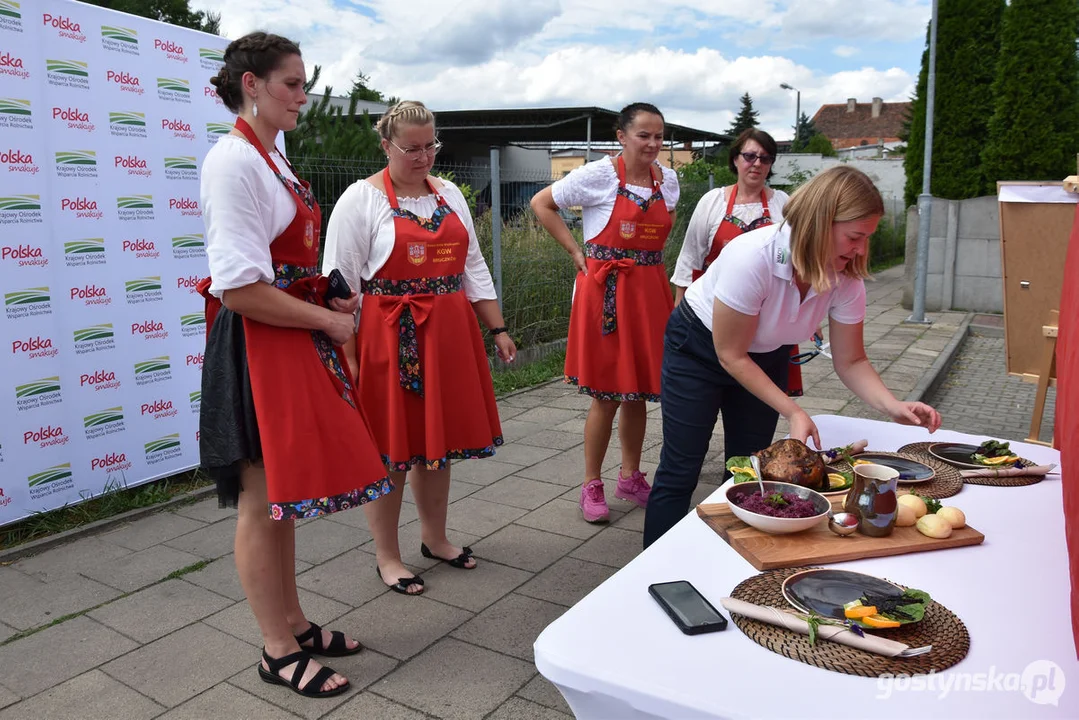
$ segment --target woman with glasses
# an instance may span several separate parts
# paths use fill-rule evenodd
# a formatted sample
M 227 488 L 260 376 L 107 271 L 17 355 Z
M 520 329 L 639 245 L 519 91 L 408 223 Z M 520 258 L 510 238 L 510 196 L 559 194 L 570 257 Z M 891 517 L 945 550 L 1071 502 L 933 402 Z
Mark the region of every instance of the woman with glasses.
M 489 328 L 499 358 L 512 363 L 516 350 L 500 311 L 493 283 L 479 247 L 468 205 L 457 185 L 429 174 L 441 145 L 436 138 L 434 116 L 421 102 L 403 101 L 388 109 L 376 126 L 388 161 L 385 170 L 351 185 L 336 203 L 328 224 L 324 273 L 336 268 L 362 296 L 357 334 L 344 353 L 359 370 L 358 383 L 363 410 L 373 419 L 374 437 L 396 487 L 366 518 L 375 543 L 377 571 L 385 584 L 403 595 L 423 592 L 424 582 L 405 567 L 398 541 L 398 524 L 406 472 L 421 523 L 421 555 L 464 570 L 477 567 L 470 548 L 453 545 L 446 535 L 451 460 L 490 457 L 503 440 L 485 348 L 476 316 Z
M 689 284 L 703 274 L 729 242 L 745 232 L 781 222 L 783 208 L 790 197 L 784 192 L 767 187 L 765 182 L 773 176 L 773 167 L 777 154 L 777 144 L 770 134 L 755 128 L 749 128 L 740 134 L 729 150 L 728 167 L 738 177 L 735 185 L 711 190 L 701 197 L 691 217 L 671 281 L 675 288 L 675 303 L 680 303 Z M 800 368 L 792 362 L 786 391 L 792 396 L 802 396 L 802 384 Z M 796 344 L 791 351 L 792 357 L 798 353 Z
M 747 232 L 728 245 L 700 279 L 692 283 L 671 318 L 666 330 L 663 367 L 663 444 L 645 520 L 644 543 L 646 548 L 687 514 L 717 418 L 722 414 L 726 457 L 745 456 L 771 444 L 780 413 L 787 419 L 791 438 L 821 446 L 817 429 L 807 413 L 785 393 L 790 343 L 809 337 L 827 315 L 832 363 L 841 381 L 865 403 L 898 423 L 923 426 L 933 433 L 940 426 L 940 414 L 924 403 L 899 401 L 890 392 L 866 357 L 863 340 L 868 242 L 884 212 L 882 196 L 864 172 L 842 165 L 825 170 L 796 191 L 786 207 L 784 223 Z
M 679 193 L 677 173 L 656 163 L 664 138 L 664 118 L 658 109 L 651 104 L 635 103 L 622 109 L 617 122 L 617 138 L 623 149 L 619 156 L 588 163 L 534 196 L 531 205 L 541 223 L 570 254 L 578 271 L 571 311 L 564 378 L 593 399 L 585 424 L 584 479 L 579 506 L 587 522 L 604 522 L 610 517 L 600 473 L 617 413 L 622 461 L 614 496 L 644 507 L 650 490 L 640 466 L 647 417 L 645 401 L 659 401 L 663 329 L 673 305 L 663 263 L 663 248 L 672 226 Z M 582 206 L 584 251 L 559 214 L 559 208 Z
M 263 681 L 286 686 L 307 697 L 336 696 L 350 688 L 346 678 L 312 660 L 312 655 L 341 656 L 359 653 L 364 647 L 339 631 L 330 632 L 307 620 L 300 606 L 295 577 L 295 519 L 318 516 L 363 504 L 390 493 L 389 479 L 358 401 L 358 394 L 337 349 L 352 337 L 358 297 L 355 293 L 324 300 L 328 281 L 317 273 L 321 211 L 308 186 L 276 148 L 281 133 L 295 128 L 300 109 L 306 102 L 304 65 L 297 45 L 284 37 L 256 32 L 232 41 L 225 50 L 223 66 L 211 81 L 225 106 L 238 115 L 233 132 L 221 137 L 206 156 L 200 172 L 201 195 L 211 276 L 198 285 L 205 297 L 208 332 L 202 378 L 199 448 L 202 466 L 216 482 L 220 505 L 238 506 L 234 554 L 241 585 L 261 631 L 264 648 L 258 672 Z

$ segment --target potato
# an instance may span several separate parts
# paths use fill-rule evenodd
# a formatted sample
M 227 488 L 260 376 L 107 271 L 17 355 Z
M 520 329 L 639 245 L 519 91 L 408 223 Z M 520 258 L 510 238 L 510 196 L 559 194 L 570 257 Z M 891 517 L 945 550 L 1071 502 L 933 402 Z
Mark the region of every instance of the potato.
M 911 494 L 906 494 L 898 497 L 898 504 L 909 507 L 914 511 L 916 518 L 920 518 L 927 514 L 927 507 L 924 501 L 918 496 Z
M 918 519 L 916 525 L 917 530 L 927 537 L 938 539 L 943 539 L 949 537 L 952 533 L 952 527 L 946 519 L 936 514 L 928 514 Z
M 950 524 L 953 529 L 959 529 L 964 527 L 966 523 L 965 518 L 965 514 L 958 508 L 950 506 L 944 506 L 935 514 L 942 517 Z
M 898 507 L 896 526 L 903 527 L 907 527 L 915 525 L 917 518 L 915 510 L 908 505 L 900 504 Z

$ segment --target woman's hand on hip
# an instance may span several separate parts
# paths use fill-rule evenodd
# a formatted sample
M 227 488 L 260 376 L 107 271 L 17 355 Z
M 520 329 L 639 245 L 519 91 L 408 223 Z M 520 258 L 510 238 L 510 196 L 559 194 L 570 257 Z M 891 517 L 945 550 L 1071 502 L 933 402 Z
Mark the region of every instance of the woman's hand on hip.
M 893 422 L 900 424 L 925 427 L 930 433 L 934 433 L 941 426 L 941 416 L 933 407 L 921 402 L 911 402 L 897 401 L 886 409 Z
M 587 264 L 585 256 L 583 252 L 578 249 L 572 253 L 572 259 L 577 270 L 583 274 L 587 275 Z
M 347 298 L 334 298 L 329 301 L 329 307 L 333 310 L 340 313 L 346 313 L 353 316 L 358 309 L 360 304 L 360 299 L 358 294 L 354 292 Z
M 814 445 L 818 451 L 822 448 L 817 427 L 807 413 L 803 410 L 799 410 L 789 418 L 789 434 L 791 438 L 798 440 L 808 445 L 811 437 Z

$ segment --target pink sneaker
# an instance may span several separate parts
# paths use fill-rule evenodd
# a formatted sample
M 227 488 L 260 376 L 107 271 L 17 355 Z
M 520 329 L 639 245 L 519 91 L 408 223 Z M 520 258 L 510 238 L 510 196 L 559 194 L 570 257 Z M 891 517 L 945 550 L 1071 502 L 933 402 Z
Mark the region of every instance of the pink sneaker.
M 604 493 L 604 486 L 601 478 L 594 478 L 586 483 L 582 488 L 580 506 L 585 520 L 590 523 L 605 522 L 609 519 L 609 512 Z
M 645 480 L 645 474 L 638 470 L 628 477 L 623 476 L 620 470 L 615 494 L 617 498 L 623 499 L 634 503 L 643 508 L 647 505 L 651 489 Z

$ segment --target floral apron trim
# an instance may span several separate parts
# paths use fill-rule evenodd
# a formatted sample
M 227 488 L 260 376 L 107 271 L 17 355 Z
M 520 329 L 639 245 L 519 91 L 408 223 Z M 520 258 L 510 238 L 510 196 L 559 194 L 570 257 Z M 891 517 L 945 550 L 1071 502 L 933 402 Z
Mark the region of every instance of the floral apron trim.
M 437 232 L 443 221 L 447 216 L 451 215 L 453 211 L 448 205 L 440 203 L 431 218 L 422 218 L 409 210 L 398 207 L 392 209 L 393 216 L 409 220 L 418 226 L 432 233 Z
M 502 435 L 492 439 L 492 444 L 482 449 L 472 449 L 450 450 L 440 459 L 429 460 L 423 455 L 415 455 L 406 461 L 395 461 L 384 455 L 383 461 L 391 472 L 406 472 L 411 469 L 413 465 L 419 463 L 429 470 L 441 470 L 449 467 L 450 460 L 458 460 L 487 458 L 495 455 L 495 448 L 502 446 L 504 442 Z
M 596 282 L 604 284 L 604 291 L 602 325 L 602 334 L 607 335 L 617 331 L 616 285 L 619 274 L 636 266 L 663 265 L 663 252 L 612 247 L 591 242 L 585 242 L 585 256 L 603 263 L 590 275 Z
M 606 392 L 596 390 L 586 386 L 580 385 L 577 377 L 565 375 L 564 382 L 579 387 L 579 394 L 585 394 L 597 399 L 622 402 L 642 401 L 655 402 L 660 402 L 660 394 L 634 392 L 630 393 Z
M 643 212 L 647 212 L 654 203 L 664 200 L 662 194 L 658 187 L 648 199 L 644 199 L 626 188 L 625 186 L 620 186 L 617 191 L 617 194 L 635 203 Z
M 392 492 L 394 486 L 388 477 L 362 488 L 333 496 L 288 503 L 269 503 L 272 520 L 284 520 L 316 517 L 358 506 L 378 499 Z
M 451 294 L 462 291 L 463 285 L 463 273 L 455 275 L 397 280 L 375 278 L 361 282 L 362 294 L 380 296 L 395 296 L 401 298 L 389 310 L 386 316 L 387 323 L 396 323 L 398 327 L 399 382 L 401 387 L 423 397 L 424 389 L 418 347 L 418 326 L 425 321 L 430 310 L 434 296 Z
M 353 383 L 344 369 L 337 349 L 327 334 L 317 330 L 311 330 L 310 334 L 316 350 L 323 365 L 334 379 L 341 397 L 353 408 L 357 407 L 353 395 Z M 272 284 L 277 288 L 285 291 L 296 282 L 319 275 L 318 268 L 279 263 L 273 266 L 275 276 Z M 307 290 L 302 299 L 313 304 L 322 305 L 321 297 L 311 290 Z

